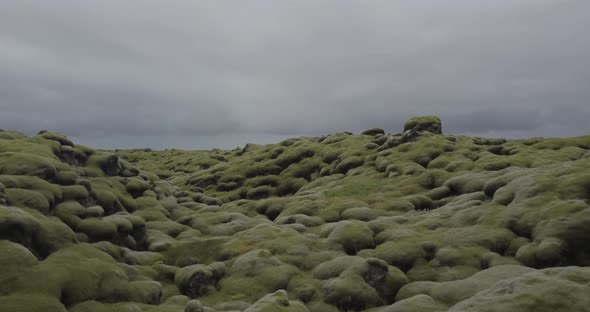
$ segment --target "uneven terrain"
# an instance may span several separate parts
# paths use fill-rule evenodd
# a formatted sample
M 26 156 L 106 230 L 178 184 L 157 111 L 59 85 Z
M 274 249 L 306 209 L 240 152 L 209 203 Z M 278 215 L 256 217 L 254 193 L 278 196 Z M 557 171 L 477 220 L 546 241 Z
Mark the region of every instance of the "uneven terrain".
M 76 144 L 60 133 L 45 131 L 29 137 L 15 131 L 0 131 L 0 311 L 62 312 L 151 311 L 337 312 L 342 311 L 398 312 L 405 311 L 590 311 L 590 136 L 567 138 L 537 138 L 513 140 L 444 135 L 439 118 L 428 116 L 411 119 L 395 135 L 376 128 L 358 134 L 340 133 L 319 137 L 300 137 L 269 145 L 250 145 L 230 151 L 132 150 L 102 151 Z

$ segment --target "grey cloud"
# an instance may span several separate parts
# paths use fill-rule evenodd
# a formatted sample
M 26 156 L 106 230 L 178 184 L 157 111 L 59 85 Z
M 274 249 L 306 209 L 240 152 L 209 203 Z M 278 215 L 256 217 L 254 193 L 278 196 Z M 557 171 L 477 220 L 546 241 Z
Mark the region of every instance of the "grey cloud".
M 398 133 L 404 120 L 414 115 L 435 114 L 442 117 L 445 129 L 455 134 L 518 136 L 564 136 L 588 134 L 590 67 L 584 65 L 590 52 L 590 39 L 584 34 L 590 25 L 590 3 L 582 0 L 416 1 L 197 1 L 193 2 L 121 1 L 84 2 L 59 0 L 48 2 L 7 0 L 0 3 L 0 127 L 32 132 L 45 128 L 61 131 L 87 144 L 95 143 L 104 148 L 140 144 L 161 147 L 201 148 L 215 146 L 231 148 L 243 140 L 264 142 L 295 135 L 317 135 L 340 131 L 357 131 L 376 126 Z

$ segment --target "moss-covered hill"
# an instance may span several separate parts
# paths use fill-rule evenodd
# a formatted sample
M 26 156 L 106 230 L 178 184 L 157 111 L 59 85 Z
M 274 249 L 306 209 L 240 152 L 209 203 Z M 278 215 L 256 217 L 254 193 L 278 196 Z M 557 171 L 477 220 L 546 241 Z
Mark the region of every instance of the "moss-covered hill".
M 75 144 L 62 135 L 48 131 L 29 138 L 17 132 L 0 131 L 0 311 L 62 312 L 67 311 L 200 311 L 291 312 L 372 311 L 590 311 L 590 136 L 561 139 L 504 140 L 442 135 L 440 121 L 433 116 L 408 120 L 402 134 L 385 134 L 379 129 L 371 129 L 361 134 L 341 133 L 322 137 L 290 139 L 273 145 L 251 145 L 232 151 L 153 151 L 147 150 L 99 151 Z

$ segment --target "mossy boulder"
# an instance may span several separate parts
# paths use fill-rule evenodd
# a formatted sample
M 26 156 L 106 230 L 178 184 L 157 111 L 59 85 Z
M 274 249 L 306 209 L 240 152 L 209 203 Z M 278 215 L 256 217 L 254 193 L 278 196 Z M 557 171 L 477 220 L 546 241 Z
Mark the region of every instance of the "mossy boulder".
M 266 295 L 244 311 L 245 312 L 310 312 L 302 303 L 295 301 L 290 301 L 287 292 L 283 290 L 279 290 L 275 292 L 267 295 Z
M 159 305 L 162 295 L 162 286 L 160 282 L 154 281 L 131 281 L 126 286 L 119 290 L 119 292 L 114 295 L 113 299 L 117 301 L 123 301 L 134 302 L 152 305 Z
M 362 166 L 365 160 L 361 157 L 356 156 L 352 156 L 344 159 L 340 162 L 338 164 L 335 169 L 336 169 L 336 172 L 341 173 L 346 173 L 350 170 L 357 167 Z
M 427 295 L 421 294 L 397 302 L 392 305 L 382 308 L 375 309 L 374 312 L 412 312 L 416 311 L 427 312 L 438 312 L 445 311 L 449 308 L 441 303 L 436 301 L 431 297 Z
M 43 132 L 38 134 L 38 136 L 44 139 L 58 142 L 62 145 L 69 146 L 73 147 L 74 146 L 73 142 L 64 135 L 56 132 L 46 131 Z
M 106 214 L 108 215 L 123 211 L 132 212 L 137 209 L 137 201 L 127 193 L 124 185 L 116 180 L 104 178 L 93 178 L 91 185 L 90 195 L 95 198 L 97 203 L 104 208 Z
M 58 171 L 55 178 L 56 182 L 57 183 L 63 185 L 71 185 L 76 184 L 76 182 L 79 178 L 79 174 L 74 171 L 69 171 L 62 170 L 64 171 Z
M 86 213 L 85 209 L 78 201 L 68 200 L 57 205 L 55 209 L 55 216 L 57 217 L 71 228 L 75 230 L 78 226 L 82 219 L 86 217 Z
M 80 185 L 70 185 L 66 186 L 62 186 L 63 201 L 72 200 L 82 202 L 86 201 L 87 200 L 89 196 L 89 192 L 88 191 L 84 186 Z
M 90 156 L 86 162 L 86 166 L 90 169 L 95 171 L 99 176 L 102 175 L 114 176 L 118 174 L 122 171 L 122 167 L 118 156 L 113 154 L 99 153 Z
M 126 182 L 125 187 L 127 192 L 130 194 L 134 197 L 138 197 L 142 195 L 145 191 L 151 188 L 150 184 L 146 181 L 143 180 L 139 178 L 129 178 Z
M 117 225 L 112 222 L 105 220 L 97 218 L 90 218 L 82 220 L 77 226 L 75 230 L 85 234 L 93 241 L 99 241 L 103 240 L 110 241 L 116 237 L 117 233 Z
M 411 130 L 418 132 L 426 131 L 430 132 L 434 134 L 442 134 L 442 124 L 440 118 L 433 116 L 422 116 L 416 117 L 411 118 L 404 123 L 404 129 L 403 127 L 404 132 Z
M 59 251 L 52 254 L 38 265 L 26 271 L 15 280 L 12 289 L 13 293 L 22 293 L 43 295 L 58 299 L 65 305 L 68 306 L 88 300 L 100 298 L 112 298 L 117 295 L 119 289 L 124 288 L 127 284 L 127 277 L 110 256 L 88 245 L 80 244 Z
M 36 176 L 45 179 L 51 179 L 56 176 L 57 170 L 54 164 L 55 160 L 50 159 L 32 154 L 15 152 L 4 152 L 0 154 L 0 174 L 7 175 L 25 175 Z
M 197 298 L 206 295 L 215 291 L 217 286 L 217 282 L 225 275 L 226 271 L 225 265 L 221 262 L 215 263 L 208 266 L 200 264 L 192 265 L 179 269 L 174 276 L 174 280 L 183 294 L 191 298 Z
M 366 130 L 361 133 L 361 134 L 365 135 L 374 136 L 381 134 L 381 135 L 385 134 L 385 131 L 383 129 L 379 128 L 373 128 Z
M 0 296 L 0 310 L 4 311 L 50 312 L 66 312 L 68 311 L 58 298 L 40 294 L 24 294 L 13 294 L 5 296 Z
M 7 293 L 10 289 L 15 279 L 22 273 L 38 263 L 38 260 L 28 249 L 21 245 L 7 240 L 0 240 L 0 265 L 3 269 L 3 274 L 0 275 L 0 295 Z
M 0 206 L 0 239 L 5 239 L 23 245 L 33 252 L 38 258 L 44 258 L 56 250 L 70 246 L 76 242 L 75 234 L 71 229 L 57 218 L 48 217 L 35 210 L 12 207 L 8 207 Z
M 45 214 L 49 212 L 50 208 L 50 204 L 46 197 L 39 193 L 35 191 L 30 190 L 13 188 L 10 188 L 5 191 L 6 194 L 7 204 L 13 206 L 24 208 L 30 208 L 38 211 Z
M 278 290 L 287 288 L 290 279 L 301 272 L 295 267 L 284 263 L 274 256 L 268 250 L 258 249 L 247 253 L 239 257 L 232 265 L 228 272 L 228 277 L 221 280 L 219 284 L 222 293 L 232 296 L 244 296 L 247 298 L 261 298 L 266 294 L 274 292 Z M 246 288 L 242 285 L 250 285 Z
M 453 312 L 464 311 L 531 311 L 536 310 L 559 311 L 587 311 L 590 304 L 590 300 L 587 295 L 590 291 L 590 269 L 583 267 L 561 267 L 529 272 L 510 277 L 489 286 L 465 300 L 453 306 L 448 310 Z
M 374 233 L 365 223 L 358 221 L 341 221 L 336 224 L 328 236 L 328 240 L 336 243 L 342 246 L 342 247 L 347 254 L 354 254 L 362 249 L 374 247 Z
M 406 285 L 400 290 L 396 296 L 396 300 L 403 300 L 421 294 L 429 295 L 436 300 L 450 306 L 462 301 L 491 286 L 502 280 L 522 275 L 534 271 L 534 269 L 521 266 L 511 265 L 503 265 L 490 268 L 477 273 L 467 279 L 440 283 L 432 282 L 414 282 Z
M 50 206 L 52 206 L 58 202 L 62 200 L 62 189 L 59 185 L 53 184 L 49 182 L 38 177 L 32 176 L 6 175 L 0 175 L 0 182 L 7 188 L 22 189 L 34 191 L 40 194 L 46 198 Z
M 392 303 L 396 293 L 408 281 L 404 273 L 381 260 L 373 258 L 366 259 L 354 256 L 344 256 L 322 263 L 314 269 L 314 276 L 325 281 L 322 284 L 322 291 L 325 301 L 338 307 L 342 310 L 359 310 L 382 305 L 388 303 Z

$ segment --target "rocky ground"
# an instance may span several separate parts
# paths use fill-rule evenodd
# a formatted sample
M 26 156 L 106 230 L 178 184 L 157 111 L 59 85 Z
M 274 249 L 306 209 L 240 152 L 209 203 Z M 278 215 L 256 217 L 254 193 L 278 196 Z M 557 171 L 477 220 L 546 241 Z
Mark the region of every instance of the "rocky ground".
M 380 129 L 370 129 L 361 134 L 341 133 L 320 137 L 295 138 L 271 145 L 250 145 L 231 151 L 124 150 L 100 151 L 75 144 L 61 134 L 43 131 L 31 138 L 14 131 L 0 131 L 0 311 L 62 312 L 67 311 L 175 311 L 316 312 L 359 311 L 382 312 L 407 311 L 590 311 L 590 136 L 556 139 L 507 140 L 443 135 L 440 120 L 434 116 L 409 119 L 401 134 L 386 134 Z

